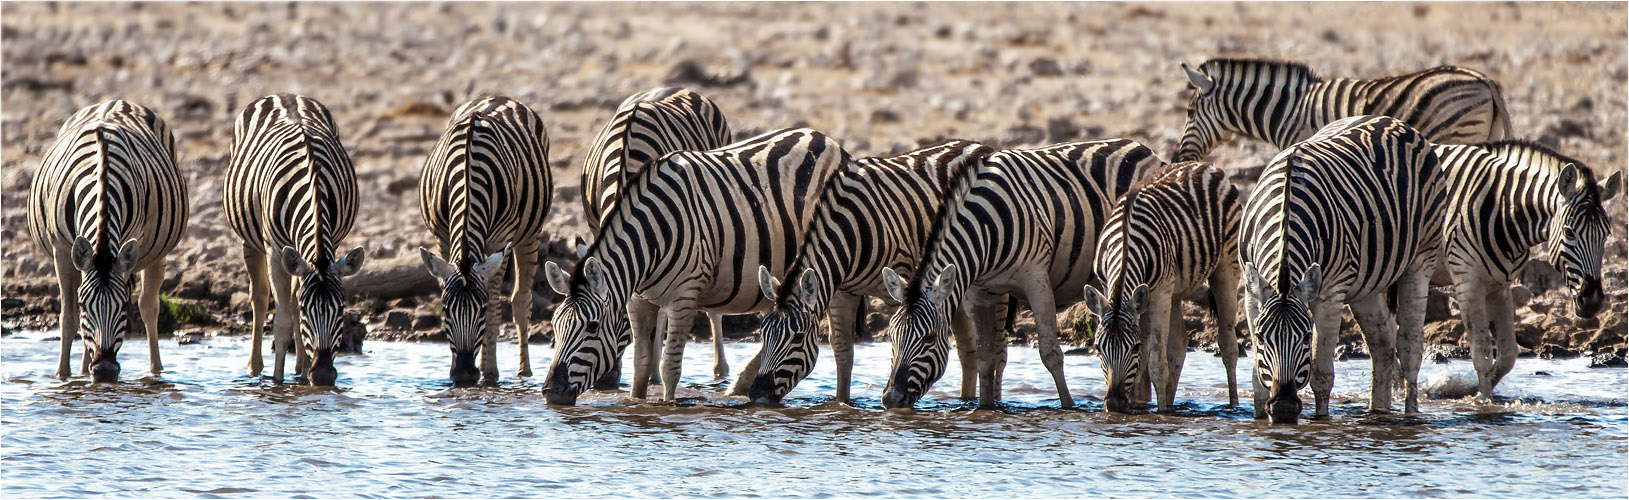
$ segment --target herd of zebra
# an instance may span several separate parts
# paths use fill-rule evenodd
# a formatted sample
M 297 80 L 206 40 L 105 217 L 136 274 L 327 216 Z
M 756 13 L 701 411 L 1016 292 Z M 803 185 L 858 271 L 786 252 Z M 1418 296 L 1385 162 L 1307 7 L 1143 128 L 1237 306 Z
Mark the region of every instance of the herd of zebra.
M 1106 410 L 1122 412 L 1135 402 L 1171 406 L 1188 343 L 1179 301 L 1201 287 L 1209 288 L 1232 405 L 1236 404 L 1237 318 L 1242 279 L 1256 418 L 1293 423 L 1303 411 L 1297 392 L 1310 382 L 1317 416 L 1327 415 L 1343 305 L 1359 324 L 1373 362 L 1371 410 L 1390 412 L 1393 384 L 1401 381 L 1407 412 L 1416 412 L 1427 287 L 1452 286 L 1464 319 L 1482 398 L 1511 370 L 1516 354 L 1510 286 L 1537 244 L 1566 276 L 1576 316 L 1592 317 L 1605 306 L 1600 267 L 1609 223 L 1602 205 L 1621 189 L 1619 172 L 1602 181 L 1584 163 L 1514 136 L 1499 85 L 1479 72 L 1450 67 L 1372 80 L 1318 78 L 1302 63 L 1222 58 L 1185 70 L 1192 96 L 1173 165 L 1131 139 L 1106 139 L 1006 151 L 959 139 L 891 157 L 853 158 L 833 137 L 800 127 L 734 141 L 720 107 L 690 89 L 664 88 L 629 96 L 588 147 L 581 182 L 593 242 L 579 245 L 574 268 L 545 264 L 545 282 L 563 297 L 552 314 L 554 356 L 542 388 L 549 404 L 573 404 L 584 391 L 618 388 L 624 349 L 634 347 L 631 396 L 642 399 L 653 381 L 673 400 L 685 341 L 698 311 L 712 315 L 716 377 L 727 377 L 717 315 L 763 312 L 761 351 L 735 379 L 730 394 L 776 403 L 813 369 L 822 318 L 837 365 L 836 399 L 848 402 L 858 315 L 867 295 L 899 304 L 887 327 L 894 355 L 882 398 L 884 407 L 912 407 L 945 372 L 953 337 L 963 375 L 961 394 L 988 408 L 999 400 L 1008 331 L 1020 301 L 1034 313 L 1040 354 L 1064 408 L 1075 404 L 1065 379 L 1056 312 L 1082 300 L 1098 320 L 1092 339 L 1107 382 Z M 83 371 L 97 381 L 115 381 L 135 272 L 142 276 L 139 306 L 155 375 L 162 370 L 157 344 L 158 286 L 187 221 L 187 190 L 177 170 L 172 133 L 150 109 L 118 99 L 82 109 L 66 121 L 34 177 L 29 200 L 29 233 L 54 259 L 62 298 L 59 377 L 68 377 L 72 339 L 84 338 Z M 280 94 L 256 100 L 237 118 L 223 197 L 228 221 L 241 239 L 252 292 L 250 376 L 259 376 L 265 320 L 273 293 L 274 381 L 283 382 L 287 350 L 296 351 L 295 372 L 317 386 L 336 382 L 333 360 L 345 301 L 343 280 L 364 264 L 363 248 L 338 252 L 358 212 L 356 176 L 328 109 L 309 97 Z M 506 270 L 513 273 L 512 302 L 529 305 L 552 188 L 544 122 L 534 111 L 509 97 L 484 97 L 458 107 L 422 168 L 418 209 L 440 248 L 419 251 L 440 287 L 453 384 L 497 383 L 498 290 Z M 1197 161 L 1236 132 L 1280 147 L 1246 198 L 1220 168 Z M 530 307 L 516 306 L 520 376 L 529 376 Z

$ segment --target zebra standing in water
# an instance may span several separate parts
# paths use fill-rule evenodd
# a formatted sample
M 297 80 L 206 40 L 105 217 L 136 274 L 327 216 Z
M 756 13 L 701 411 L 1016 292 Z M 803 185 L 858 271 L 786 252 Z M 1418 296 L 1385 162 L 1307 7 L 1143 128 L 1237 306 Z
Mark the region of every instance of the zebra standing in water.
M 1107 382 L 1106 410 L 1114 412 L 1126 412 L 1129 394 L 1146 403 L 1147 377 L 1139 370 L 1146 359 L 1161 411 L 1171 407 L 1187 349 L 1188 336 L 1182 318 L 1181 299 L 1201 285 L 1209 284 L 1218 326 L 1217 337 L 1226 371 L 1230 405 L 1238 404 L 1235 375 L 1237 352 L 1236 334 L 1238 267 L 1238 229 L 1242 211 L 1240 190 L 1228 181 L 1225 173 L 1208 163 L 1186 162 L 1172 165 L 1131 188 L 1115 208 L 1097 245 L 1095 268 L 1107 294 L 1087 284 L 1084 301 L 1101 322 L 1094 340 Z
M 188 218 L 187 187 L 176 166 L 173 135 L 164 122 L 149 109 L 120 99 L 80 109 L 65 122 L 34 176 L 30 187 L 28 221 L 31 237 L 54 261 L 61 294 L 61 347 L 57 377 L 68 378 L 71 342 L 84 330 L 85 350 L 82 366 L 96 382 L 117 381 L 120 369 L 116 357 L 129 326 L 127 314 L 133 273 L 141 272 L 139 309 L 148 337 L 150 369 L 155 376 L 163 371 L 158 345 L 159 288 L 165 271 L 164 259 L 179 241 Z
M 1000 293 L 1021 294 L 1034 312 L 1042 361 L 1054 379 L 1062 407 L 1074 406 L 1066 384 L 1056 322 L 1057 307 L 1078 300 L 1088 281 L 1099 230 L 1107 219 L 1113 202 L 1144 174 L 1164 164 L 1149 148 L 1125 139 L 1060 144 L 1038 149 L 1006 150 L 991 155 L 981 165 L 958 176 L 935 222 L 909 285 L 890 269 L 882 269 L 886 288 L 902 304 L 887 326 L 894 343 L 893 362 L 883 400 L 885 408 L 910 408 L 945 371 L 948 346 L 945 333 L 956 306 L 966 307 L 977 339 L 980 407 L 991 408 L 999 398 L 998 359 L 1006 349 L 1005 337 L 996 329 L 993 308 Z
M 423 169 L 419 191 L 420 214 L 439 242 L 440 257 L 421 247 L 420 254 L 431 275 L 442 282 L 443 320 L 453 356 L 450 378 L 456 386 L 467 386 L 477 382 L 475 356 L 478 350 L 481 356 L 479 373 L 482 385 L 497 384 L 496 344 L 499 320 L 494 287 L 502 283 L 502 265 L 507 255 L 513 260 L 514 286 L 511 296 L 513 317 L 519 333 L 519 376 L 530 376 L 529 345 L 533 278 L 540 255 L 541 228 L 550 207 L 552 184 L 547 160 L 548 138 L 542 119 L 527 106 L 507 97 L 486 97 L 463 104 L 454 113 Z
M 1255 352 L 1255 414 L 1276 423 L 1295 423 L 1302 406 L 1296 393 L 1310 377 L 1316 404 L 1315 416 L 1327 416 L 1333 377 L 1334 350 L 1340 333 L 1341 305 L 1348 305 L 1362 330 L 1372 361 L 1371 411 L 1390 411 L 1392 383 L 1400 361 L 1404 380 L 1406 413 L 1417 412 L 1417 376 L 1422 353 L 1425 304 L 1430 276 L 1436 270 L 1446 206 L 1446 181 L 1437 168 L 1438 158 L 1423 135 L 1400 120 L 1382 116 L 1360 116 L 1333 121 L 1314 136 L 1279 153 L 1267 167 L 1246 206 L 1239 251 L 1246 285 L 1245 306 Z M 1395 317 L 1387 303 L 1388 289 L 1395 295 L 1397 310 Z
M 1181 65 L 1194 91 L 1189 102 L 1185 128 L 1173 161 L 1197 161 L 1235 132 L 1268 142 L 1280 150 L 1309 137 L 1328 123 L 1341 118 L 1360 115 L 1386 115 L 1402 120 L 1436 143 L 1459 144 L 1498 140 L 1512 136 L 1508 113 L 1499 84 L 1480 72 L 1448 65 L 1409 74 L 1369 80 L 1318 78 L 1305 64 L 1255 59 L 1214 59 L 1201 64 L 1197 71 Z
M 614 115 L 592 142 L 584 164 L 582 178 L 583 198 L 591 234 L 597 234 L 603 220 L 609 216 L 622 186 L 651 162 L 670 152 L 689 150 L 703 151 L 718 148 L 730 142 L 730 130 L 723 114 L 713 102 L 700 94 L 683 88 L 665 87 L 634 94 L 622 102 Z M 616 389 L 620 371 L 621 353 L 632 340 L 624 317 L 609 323 L 603 334 L 611 336 L 596 344 L 583 346 L 585 356 L 606 356 L 611 363 L 598 365 L 608 370 L 596 378 L 595 389 Z M 721 315 L 710 314 L 715 356 L 714 375 L 720 378 L 728 376 L 728 365 L 724 356 Z M 549 376 L 567 376 L 556 372 L 564 366 L 557 362 L 550 369 Z M 658 330 L 654 329 L 646 335 L 655 335 Z
M 1478 375 L 1480 398 L 1491 398 L 1493 388 L 1512 369 L 1518 349 L 1514 332 L 1514 312 L 1509 287 L 1520 275 L 1535 245 L 1545 242 L 1552 265 L 1564 273 L 1573 295 L 1574 314 L 1582 318 L 1594 317 L 1607 302 L 1601 287 L 1602 250 L 1610 225 L 1603 203 L 1613 198 L 1622 187 L 1620 171 L 1600 182 L 1589 166 L 1537 144 L 1520 140 L 1470 145 L 1437 145 L 1435 149 L 1448 184 L 1449 206 L 1445 224 L 1446 242 L 1433 285 L 1453 285 Z
M 285 354 L 291 349 L 297 316 L 300 346 L 296 372 L 306 374 L 310 385 L 332 386 L 337 376 L 332 360 L 338 344 L 346 295 L 340 279 L 360 271 L 365 254 L 359 245 L 342 257 L 336 257 L 335 246 L 349 233 L 357 210 L 357 184 L 352 163 L 343 147 L 329 110 L 315 99 L 286 93 L 263 97 L 247 106 L 235 122 L 233 147 L 223 195 L 224 212 L 231 227 L 243 241 L 243 257 L 250 277 L 252 339 L 248 375 L 257 377 L 263 369 L 261 351 L 266 309 L 274 289 L 278 306 L 273 317 L 274 356 L 273 381 L 283 383 Z M 299 285 L 297 295 L 293 285 L 297 277 Z
M 793 264 L 786 270 L 787 283 L 778 283 L 768 268 L 759 266 L 759 287 L 774 305 L 762 321 L 763 347 L 749 374 L 737 380 L 737 385 L 751 383 L 747 393 L 753 400 L 777 402 L 811 371 L 818 353 L 817 330 L 821 316 L 828 319 L 828 336 L 837 364 L 836 399 L 848 402 L 853 360 L 853 333 L 866 296 L 886 296 L 877 278 L 883 268 L 902 269 L 915 264 L 952 180 L 977 166 L 995 150 L 977 143 L 957 140 L 887 158 L 864 158 L 852 162 L 828 183 Z M 976 391 L 976 356 L 972 335 L 964 321 L 952 328 L 963 365 L 963 397 L 971 397 Z
M 810 129 L 788 129 L 769 133 L 707 152 L 687 151 L 667 154 L 630 180 L 594 242 L 569 275 L 551 261 L 544 268 L 551 287 L 566 297 L 556 308 L 552 322 L 557 339 L 556 365 L 543 390 L 550 404 L 573 404 L 591 379 L 611 361 L 586 346 L 605 341 L 599 330 L 625 313 L 633 332 L 646 332 L 655 326 L 658 308 L 665 309 L 666 327 L 662 367 L 663 400 L 675 399 L 684 344 L 697 308 L 730 314 L 762 310 L 767 306 L 753 273 L 760 265 L 783 270 L 794 254 L 827 180 L 850 160 L 836 141 Z M 641 335 L 634 337 L 635 362 L 632 397 L 644 398 L 654 362 L 653 342 Z

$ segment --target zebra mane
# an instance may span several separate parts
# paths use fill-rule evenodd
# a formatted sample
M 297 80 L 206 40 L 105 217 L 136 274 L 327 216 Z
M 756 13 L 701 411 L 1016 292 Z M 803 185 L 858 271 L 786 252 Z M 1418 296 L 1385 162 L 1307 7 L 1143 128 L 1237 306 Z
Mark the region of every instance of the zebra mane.
M 1232 70 L 1225 73 L 1232 74 L 1245 73 L 1249 70 L 1259 68 L 1264 66 L 1281 67 L 1288 69 L 1293 73 L 1303 76 L 1310 81 L 1317 81 L 1321 78 L 1305 63 L 1280 59 L 1264 58 L 1213 58 L 1201 64 L 1199 69 L 1214 79 L 1219 79 L 1217 71 L 1210 71 L 1218 68 Z
M 594 256 L 605 243 L 613 238 L 606 238 L 605 236 L 611 222 L 620 218 L 631 217 L 630 212 L 635 204 L 627 202 L 642 196 L 649 187 L 661 167 L 669 163 L 669 159 L 675 156 L 690 153 L 690 151 L 675 151 L 662 156 L 646 164 L 644 168 L 630 177 L 625 179 L 618 195 L 611 203 L 611 210 L 605 218 L 599 233 L 584 252 L 583 257 L 577 260 L 570 273 L 570 284 L 574 289 L 587 283 L 582 274 L 584 264 L 589 256 Z
M 1592 186 L 1597 180 L 1592 168 L 1583 162 L 1535 141 L 1524 139 L 1507 139 L 1503 140 L 1473 144 L 1473 146 L 1486 150 L 1496 156 L 1503 157 L 1501 153 L 1524 150 L 1534 152 L 1554 160 L 1557 167 L 1570 163 L 1576 167 L 1579 173 L 1579 179 Z M 1546 169 L 1545 173 L 1550 176 L 1555 176 L 1558 172 Z
M 912 274 L 906 293 L 905 301 L 914 302 L 920 299 L 925 280 L 930 271 L 926 268 L 931 265 L 939 253 L 944 251 L 942 241 L 948 237 L 949 227 L 953 224 L 957 214 L 978 176 L 979 169 L 990 160 L 987 156 L 976 161 L 966 162 L 960 171 L 956 172 L 945 194 L 945 198 L 934 217 L 934 221 L 928 237 L 924 242 L 924 252 Z M 971 270 L 962 269 L 963 274 Z

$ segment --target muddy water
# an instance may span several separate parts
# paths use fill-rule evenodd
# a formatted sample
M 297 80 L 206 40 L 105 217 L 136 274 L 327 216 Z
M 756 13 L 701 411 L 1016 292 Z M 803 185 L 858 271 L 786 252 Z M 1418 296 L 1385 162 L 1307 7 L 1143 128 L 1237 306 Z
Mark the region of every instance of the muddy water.
M 57 342 L 45 340 L 54 332 L 24 332 L 4 337 L 0 457 L 4 497 L 177 496 L 236 498 L 279 496 L 355 497 L 564 496 L 666 497 L 769 496 L 1033 497 L 1134 496 L 1621 497 L 1626 488 L 1629 424 L 1625 370 L 1588 370 L 1586 361 L 1522 360 L 1501 388 L 1501 403 L 1482 405 L 1463 400 L 1427 400 L 1419 417 L 1366 415 L 1367 361 L 1338 363 L 1335 417 L 1287 429 L 1251 420 L 1249 407 L 1227 408 L 1220 360 L 1202 353 L 1190 354 L 1179 399 L 1187 402 L 1173 414 L 1121 416 L 1101 414 L 1102 378 L 1093 357 L 1067 357 L 1067 370 L 1080 410 L 1058 410 L 1052 384 L 1033 349 L 1012 347 L 1003 409 L 979 412 L 954 397 L 960 374 L 954 369 L 914 412 L 885 412 L 878 402 L 889 354 L 886 343 L 858 348 L 854 408 L 829 401 L 834 374 L 828 352 L 782 408 L 754 407 L 720 395 L 723 384 L 710 379 L 710 349 L 691 345 L 678 404 L 635 403 L 623 393 L 590 393 L 577 408 L 547 407 L 534 380 L 507 378 L 498 389 L 451 389 L 446 381 L 446 345 L 371 342 L 366 354 L 340 358 L 340 390 L 278 387 L 242 376 L 248 343 L 225 336 L 190 345 L 165 340 L 163 377 L 141 378 L 146 366 L 144 341 L 135 338 L 121 353 L 126 381 L 110 386 L 52 379 Z M 1422 379 L 1444 370 L 1467 374 L 1468 363 L 1426 366 Z M 756 344 L 733 344 L 727 352 L 738 367 Z M 500 365 L 506 374 L 515 371 L 514 345 L 505 345 Z

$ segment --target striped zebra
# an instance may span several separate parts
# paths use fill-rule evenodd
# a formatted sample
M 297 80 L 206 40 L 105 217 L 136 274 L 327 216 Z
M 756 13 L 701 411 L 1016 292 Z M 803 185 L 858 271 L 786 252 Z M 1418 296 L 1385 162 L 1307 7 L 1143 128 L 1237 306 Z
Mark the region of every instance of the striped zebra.
M 273 381 L 283 383 L 285 356 L 292 345 L 296 318 L 299 326 L 299 350 L 296 372 L 306 374 L 310 385 L 332 386 L 337 376 L 333 363 L 345 306 L 345 292 L 341 279 L 360 271 L 365 254 L 360 246 L 339 257 L 335 248 L 351 229 L 357 210 L 357 184 L 352 164 L 341 142 L 329 110 L 319 102 L 308 97 L 284 93 L 260 98 L 246 107 L 234 123 L 234 140 L 223 196 L 224 212 L 230 226 L 243 241 L 243 258 L 250 277 L 252 340 L 248 373 L 258 377 L 264 367 L 261 354 L 266 308 L 275 290 L 277 308 L 273 316 L 274 358 Z M 298 278 L 298 293 L 293 285 Z
M 1209 286 L 1219 329 L 1217 337 L 1227 376 L 1230 404 L 1238 405 L 1235 372 L 1238 353 L 1235 328 L 1238 296 L 1238 231 L 1242 210 L 1241 194 L 1222 170 L 1207 163 L 1185 162 L 1170 166 L 1131 188 L 1116 206 L 1097 245 L 1095 268 L 1104 291 L 1087 284 L 1084 302 L 1100 321 L 1094 341 L 1107 384 L 1106 410 L 1125 413 L 1129 394 L 1146 403 L 1147 380 L 1153 381 L 1160 411 L 1171 407 L 1187 350 L 1188 336 L 1182 318 L 1181 299 L 1203 285 Z M 1148 361 L 1148 374 L 1140 371 L 1143 359 Z
M 753 401 L 778 402 L 812 370 L 817 356 L 817 329 L 822 316 L 828 319 L 828 337 L 837 362 L 836 399 L 849 402 L 855 334 L 865 296 L 888 296 L 877 278 L 883 268 L 904 269 L 914 265 L 951 182 L 964 170 L 974 169 L 995 150 L 969 141 L 955 140 L 895 156 L 854 160 L 827 184 L 797 255 L 785 273 L 787 283 L 779 283 L 768 268 L 759 266 L 759 288 L 774 305 L 762 320 L 760 363 L 736 384 L 751 383 L 745 392 Z M 976 360 L 971 330 L 952 327 L 963 368 L 963 394 L 970 398 L 976 391 Z
M 715 149 L 730 143 L 731 132 L 723 114 L 713 102 L 700 94 L 684 88 L 665 87 L 634 94 L 621 103 L 612 118 L 592 141 L 584 164 L 581 183 L 586 214 L 593 214 L 589 219 L 590 232 L 597 234 L 627 179 L 635 176 L 650 162 L 674 151 Z M 606 355 L 612 363 L 609 371 L 593 385 L 597 389 L 616 389 L 620 375 L 621 352 L 632 342 L 626 319 L 607 324 L 607 331 L 616 336 L 614 350 Z M 711 314 L 709 319 L 712 328 L 715 356 L 714 376 L 727 377 L 728 365 L 723 353 L 722 315 Z M 656 329 L 647 334 L 655 335 Z
M 1459 144 L 1498 140 L 1512 136 L 1509 117 L 1499 84 L 1480 72 L 1446 65 L 1410 74 L 1368 80 L 1319 78 L 1303 63 L 1253 59 L 1214 59 L 1201 64 L 1198 70 L 1181 65 L 1194 91 L 1188 105 L 1186 125 L 1173 161 L 1197 161 L 1236 132 L 1264 141 L 1282 149 L 1307 138 L 1333 120 L 1358 115 L 1385 115 L 1403 120 L 1435 143 Z
M 420 254 L 431 275 L 442 283 L 443 322 L 453 356 L 449 377 L 457 387 L 475 384 L 477 377 L 475 357 L 478 350 L 481 357 L 479 373 L 483 385 L 497 384 L 496 340 L 499 321 L 494 287 L 501 284 L 504 259 L 513 261 L 514 285 L 511 295 L 513 318 L 519 332 L 519 377 L 530 377 L 529 346 L 533 278 L 540 255 L 541 228 L 550 207 L 552 184 L 547 158 L 548 138 L 543 121 L 532 109 L 508 97 L 484 97 L 458 107 L 422 170 L 419 192 L 419 212 L 439 243 L 439 256 L 421 247 Z
M 1590 166 L 1537 144 L 1520 140 L 1470 145 L 1437 145 L 1435 150 L 1448 183 L 1449 207 L 1445 225 L 1446 241 L 1433 285 L 1453 287 L 1471 347 L 1481 398 L 1492 398 L 1492 390 L 1513 367 L 1518 349 L 1514 332 L 1514 309 L 1509 291 L 1536 245 L 1545 244 L 1551 264 L 1563 272 L 1573 297 L 1574 314 L 1582 318 L 1594 317 L 1608 303 L 1600 285 L 1603 243 L 1611 227 L 1603 205 L 1621 190 L 1621 171 L 1600 182 Z
M 592 245 L 569 275 L 551 261 L 545 267 L 547 281 L 566 298 L 557 305 L 552 322 L 556 337 L 555 365 L 543 389 L 549 404 L 573 404 L 590 380 L 596 379 L 609 369 L 612 336 L 600 334 L 604 324 L 625 313 L 634 332 L 651 331 L 659 308 L 664 309 L 666 325 L 661 378 L 664 400 L 675 399 L 684 344 L 697 308 L 724 313 L 745 313 L 768 308 L 752 272 L 760 265 L 783 270 L 794 255 L 825 182 L 850 160 L 835 140 L 810 129 L 787 129 L 764 134 L 708 152 L 688 151 L 667 154 L 630 180 Z M 654 363 L 654 341 L 641 335 L 633 340 L 635 364 L 631 391 L 634 398 L 644 398 Z
M 1370 409 L 1389 412 L 1393 379 L 1400 363 L 1405 386 L 1405 412 L 1417 412 L 1417 376 L 1422 353 L 1424 316 L 1429 277 L 1436 270 L 1446 204 L 1445 182 L 1437 167 L 1438 158 L 1422 134 L 1400 120 L 1382 116 L 1360 116 L 1333 121 L 1314 136 L 1279 153 L 1267 167 L 1247 203 L 1241 232 L 1240 255 L 1246 292 L 1244 301 L 1255 357 L 1255 414 L 1276 423 L 1295 423 L 1302 408 L 1297 392 L 1310 378 L 1316 402 L 1315 416 L 1327 416 L 1333 378 L 1334 351 L 1340 331 L 1342 305 L 1348 305 L 1364 334 L 1373 366 Z M 1396 295 L 1396 315 L 1387 304 L 1388 290 Z
M 1164 164 L 1149 148 L 1129 140 L 1106 140 L 1060 144 L 1036 149 L 1005 150 L 992 154 L 978 168 L 966 170 L 953 181 L 950 195 L 936 218 L 912 279 L 908 284 L 890 269 L 883 269 L 884 285 L 901 306 L 889 321 L 888 331 L 893 343 L 893 361 L 883 400 L 885 408 L 911 408 L 944 372 L 948 347 L 945 333 L 955 306 L 965 307 L 977 340 L 979 407 L 990 408 L 999 399 L 998 364 L 1006 348 L 1005 338 L 995 327 L 994 307 L 1000 294 L 1020 294 L 1035 314 L 1042 362 L 1052 375 L 1063 407 L 1074 406 L 1064 376 L 1056 322 L 1056 309 L 1077 300 L 1092 276 L 1091 265 L 1099 233 L 1115 200 L 1145 173 Z
M 68 378 L 71 343 L 84 332 L 85 348 L 82 367 L 97 382 L 117 381 L 120 369 L 116 356 L 129 327 L 127 313 L 132 293 L 132 274 L 140 271 L 142 279 L 138 306 L 148 337 L 150 371 L 156 375 L 162 372 L 158 340 L 159 289 L 165 270 L 164 259 L 181 238 L 188 216 L 187 187 L 176 165 L 173 136 L 164 121 L 147 108 L 124 100 L 114 100 L 80 109 L 65 122 L 30 184 L 28 223 L 31 237 L 54 260 L 61 294 L 61 347 L 57 377 Z

